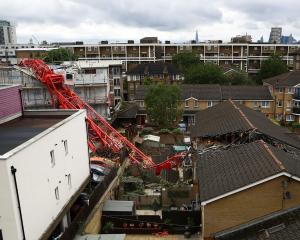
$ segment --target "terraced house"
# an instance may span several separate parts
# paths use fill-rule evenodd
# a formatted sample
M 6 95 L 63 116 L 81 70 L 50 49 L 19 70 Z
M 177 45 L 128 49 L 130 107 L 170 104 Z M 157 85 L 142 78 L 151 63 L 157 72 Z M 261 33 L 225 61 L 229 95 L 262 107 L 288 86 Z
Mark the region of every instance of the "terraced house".
M 264 113 L 268 117 L 273 117 L 273 108 L 274 102 L 272 97 L 268 88 L 263 86 L 221 86 L 217 84 L 195 84 L 197 85 L 189 84 L 178 85 L 180 86 L 182 98 L 180 104 L 183 109 L 183 120 L 190 126 L 195 124 L 195 117 L 196 113 L 229 99 L 242 104 L 253 109 Z M 139 107 L 137 118 L 138 122 L 141 123 L 145 122 L 146 117 L 145 100 L 149 86 L 141 86 L 136 89 L 135 101 Z

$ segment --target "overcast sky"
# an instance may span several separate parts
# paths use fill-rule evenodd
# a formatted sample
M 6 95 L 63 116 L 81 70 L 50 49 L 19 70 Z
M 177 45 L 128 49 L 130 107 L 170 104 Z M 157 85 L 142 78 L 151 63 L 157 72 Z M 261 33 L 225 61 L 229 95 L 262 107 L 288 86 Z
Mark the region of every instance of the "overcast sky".
M 102 40 L 120 41 L 130 39 L 136 40 L 146 36 L 157 36 L 161 40 L 169 40 L 177 42 L 188 41 L 195 38 L 195 31 L 198 30 L 200 41 L 211 39 L 221 39 L 227 42 L 233 36 L 248 33 L 256 40 L 262 36 L 267 41 L 271 26 L 282 26 L 284 35 L 293 34 L 296 39 L 300 39 L 300 0 L 294 0 L 178 0 L 43 0 L 0 0 L 0 17 L 14 22 L 17 26 L 17 35 L 19 43 L 26 43 L 33 35 L 40 41 L 45 40 L 49 42 L 58 41 L 70 41 L 81 40 L 87 42 L 96 43 Z

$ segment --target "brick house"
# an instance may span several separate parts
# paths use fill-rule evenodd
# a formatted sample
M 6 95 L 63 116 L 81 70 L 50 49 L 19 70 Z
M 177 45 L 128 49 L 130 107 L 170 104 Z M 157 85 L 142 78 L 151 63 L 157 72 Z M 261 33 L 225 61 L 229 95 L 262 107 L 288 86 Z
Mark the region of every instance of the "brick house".
M 196 171 L 199 189 L 200 203 L 201 201 L 202 234 L 204 239 L 214 239 L 220 232 L 227 231 L 252 222 L 258 219 L 271 214 L 279 214 L 284 211 L 300 206 L 300 166 L 297 160 L 297 155 L 286 152 L 260 140 L 251 143 L 233 146 L 227 149 L 223 149 L 216 152 L 208 152 L 198 155 L 196 161 Z

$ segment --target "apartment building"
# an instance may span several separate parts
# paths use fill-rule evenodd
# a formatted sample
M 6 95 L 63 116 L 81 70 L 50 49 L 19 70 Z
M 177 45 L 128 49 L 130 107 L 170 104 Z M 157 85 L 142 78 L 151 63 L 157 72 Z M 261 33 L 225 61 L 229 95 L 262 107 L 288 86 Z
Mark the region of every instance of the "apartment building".
M 233 66 L 238 69 L 243 70 L 251 74 L 257 73 L 261 67 L 262 61 L 267 59 L 273 54 L 278 54 L 282 56 L 284 60 L 291 69 L 293 66 L 293 56 L 290 54 L 300 48 L 300 44 L 283 44 L 253 43 L 222 43 L 218 42 L 202 43 L 171 43 L 169 40 L 164 43 L 135 43 L 131 40 L 126 43 L 106 43 L 83 45 L 66 45 L 60 46 L 71 50 L 82 59 L 123 60 L 125 64 L 126 72 L 130 69 L 132 65 L 143 63 L 160 61 L 165 62 L 171 62 L 173 55 L 182 52 L 192 52 L 196 54 L 202 62 L 212 62 L 221 66 Z
M 96 111 L 105 117 L 109 117 L 110 113 L 110 108 L 115 106 L 122 100 L 123 92 L 123 68 L 122 61 L 80 61 L 73 63 L 67 63 L 61 66 L 52 66 L 54 71 L 65 76 L 65 83 L 75 90 L 76 93 L 85 101 L 95 108 Z M 24 107 L 27 109 L 32 109 L 51 108 L 51 99 L 47 88 L 37 81 L 30 71 L 16 67 L 8 66 L 2 66 L 0 69 L 0 83 L 5 84 L 18 84 L 22 85 L 22 91 Z
M 0 20 L 0 45 L 5 45 L 16 44 L 17 42 L 16 32 L 16 28 L 11 22 L 3 20 Z
M 135 97 L 136 90 L 139 85 L 144 85 L 146 79 L 154 83 L 162 83 L 169 84 L 178 83 L 182 83 L 183 79 L 184 79 L 183 75 L 179 72 L 173 64 L 169 63 L 157 62 L 159 63 L 144 63 L 133 66 L 130 70 L 127 71 L 126 76 L 127 74 L 128 92 L 128 96 L 129 100 L 134 100 L 134 95 Z
M 0 104 L 0 203 L 0 239 L 48 239 L 53 231 L 58 228 L 62 231 L 70 224 L 70 207 L 89 181 L 89 156 L 87 144 L 87 136 L 85 120 L 87 113 L 83 110 L 45 110 L 23 111 L 21 98 L 19 92 L 19 86 L 0 86 L 0 102 L 5 104 Z
M 183 111 L 183 119 L 186 124 L 190 126 L 195 124 L 195 115 L 201 110 L 209 108 L 229 99 L 242 104 L 248 107 L 263 113 L 268 117 L 273 118 L 273 111 L 274 101 L 268 88 L 264 86 L 223 86 L 216 84 L 181 84 L 179 86 L 181 90 L 181 100 L 180 104 Z M 142 85 L 137 88 L 134 102 L 139 106 L 137 118 L 137 123 L 144 123 L 147 118 L 145 104 L 145 99 L 149 86 L 142 86 Z
M 103 116 L 109 117 L 110 113 L 110 107 L 114 107 L 122 100 L 123 92 L 123 68 L 122 61 L 117 60 L 95 61 L 90 61 L 82 60 L 74 63 L 75 68 L 77 68 L 75 71 L 75 84 L 74 82 L 75 91 L 81 98 L 94 107 L 97 112 L 98 112 Z

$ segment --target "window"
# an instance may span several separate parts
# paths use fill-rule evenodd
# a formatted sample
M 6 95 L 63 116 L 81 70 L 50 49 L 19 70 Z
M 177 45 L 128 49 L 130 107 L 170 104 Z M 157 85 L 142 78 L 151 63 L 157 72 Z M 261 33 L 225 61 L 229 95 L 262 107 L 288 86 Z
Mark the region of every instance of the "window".
M 117 96 L 121 96 L 120 91 L 120 89 L 114 89 L 114 95 Z
M 282 114 L 276 114 L 276 119 L 277 121 L 281 121 L 282 119 Z
M 253 102 L 253 107 L 256 108 L 259 106 L 258 102 L 256 101 Z
M 68 153 L 68 144 L 67 140 L 64 140 L 63 142 L 65 151 L 65 155 L 69 154 Z
M 140 107 L 142 107 L 143 109 L 144 105 L 144 101 L 140 101 Z
M 292 101 L 287 101 L 286 107 L 289 108 L 293 107 L 292 106 Z
M 213 105 L 213 101 L 208 101 L 208 107 L 212 107 Z
M 50 152 L 51 162 L 51 166 L 54 167 L 55 165 L 55 159 L 54 150 L 51 150 Z
M 262 108 L 269 108 L 270 106 L 270 102 L 268 101 L 262 101 Z
M 71 189 L 72 185 L 71 178 L 71 174 L 68 174 L 67 177 L 68 185 Z
M 289 87 L 288 89 L 288 93 L 292 93 L 293 94 L 295 92 L 294 89 L 295 88 Z
M 278 88 L 278 90 L 277 88 L 278 92 L 282 93 L 284 90 L 284 88 Z
M 0 240 L 3 240 L 2 230 L 0 228 Z
M 194 108 L 198 108 L 199 107 L 198 102 L 198 100 L 194 100 Z
M 294 115 L 286 115 L 286 121 L 294 121 Z
M 57 186 L 55 189 L 55 196 L 56 200 L 59 200 L 59 190 Z
M 120 80 L 121 79 L 118 78 L 114 79 L 114 84 L 115 86 L 119 86 L 120 84 Z
M 282 100 L 277 100 L 276 104 L 278 108 L 279 107 L 282 107 L 283 105 L 283 104 Z
M 188 108 L 189 106 L 188 100 L 185 100 L 185 108 Z

